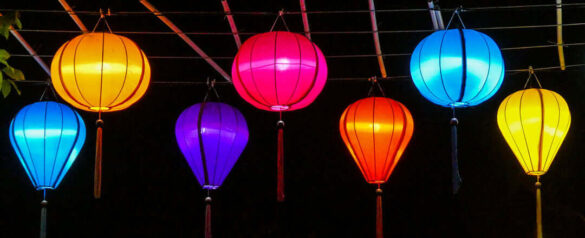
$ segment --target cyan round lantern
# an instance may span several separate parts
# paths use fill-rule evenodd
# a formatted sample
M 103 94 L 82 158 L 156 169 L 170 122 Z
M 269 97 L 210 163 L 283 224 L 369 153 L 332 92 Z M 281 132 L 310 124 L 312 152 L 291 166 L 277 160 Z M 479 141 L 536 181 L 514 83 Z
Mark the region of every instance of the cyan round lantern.
M 46 237 L 47 219 L 47 202 L 45 198 L 46 190 L 52 190 L 57 188 L 77 157 L 84 143 L 86 136 L 86 130 L 84 122 L 80 115 L 69 107 L 61 103 L 46 101 L 29 104 L 21 109 L 11 121 L 9 132 L 10 141 L 33 186 L 38 190 L 43 190 L 43 198 L 41 205 L 40 238 Z
M 423 39 L 416 47 L 411 57 L 410 68 L 411 76 L 416 87 L 426 99 L 440 106 L 458 108 L 478 105 L 493 96 L 501 86 L 505 72 L 503 59 L 498 45 L 488 36 L 478 31 L 467 29 L 451 29 L 437 31 Z
M 86 130 L 84 122 L 80 115 L 69 107 L 61 103 L 46 101 L 29 104 L 21 109 L 13 119 L 10 125 L 9 137 L 12 145 L 19 159 L 36 190 L 56 189 L 69 169 L 72 165 L 80 151 L 86 138 Z

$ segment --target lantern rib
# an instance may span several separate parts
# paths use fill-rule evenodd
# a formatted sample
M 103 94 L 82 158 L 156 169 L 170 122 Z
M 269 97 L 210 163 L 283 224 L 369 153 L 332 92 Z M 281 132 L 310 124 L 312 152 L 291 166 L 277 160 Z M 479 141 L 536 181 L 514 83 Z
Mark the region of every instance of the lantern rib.
M 347 128 L 348 123 L 347 121 L 348 117 L 348 113 L 353 105 L 351 105 L 347 108 L 346 108 L 342 116 L 343 121 L 340 127 L 340 128 L 342 135 L 342 140 L 344 135 L 346 140 L 344 142 L 346 143 L 352 157 L 356 163 L 361 173 L 365 176 L 367 172 L 366 173 L 357 154 L 353 144 L 350 139 L 349 134 Z
M 29 146 L 28 139 L 26 135 L 25 124 L 26 126 L 26 119 L 28 114 L 30 110 L 30 108 L 29 106 L 24 114 L 22 126 L 23 126 L 22 131 L 23 131 L 25 144 L 28 151 L 29 157 L 29 159 L 32 165 L 33 169 L 35 173 L 35 176 L 32 176 L 35 178 L 37 186 L 43 185 L 38 182 L 38 178 L 39 180 L 38 172 L 36 168 L 32 154 Z
M 242 85 L 242 86 L 246 91 L 249 97 L 253 99 L 259 104 L 264 106 L 268 108 L 269 102 L 265 99 L 263 94 L 262 93 L 258 88 L 254 75 L 253 60 L 253 55 L 254 49 L 258 39 L 256 38 L 255 37 L 251 47 L 249 61 L 250 80 L 252 81 L 255 88 L 258 93 L 262 102 L 255 97 L 255 94 L 251 94 L 247 89 L 246 85 Z M 239 63 L 235 66 L 239 68 Z M 237 71 L 238 75 L 240 72 L 238 69 Z
M 59 56 L 58 61 L 58 65 L 57 69 L 59 76 L 59 81 L 64 91 L 67 95 L 69 100 L 70 99 L 80 106 L 85 106 L 84 104 L 79 101 L 74 97 L 72 95 L 67 86 L 63 80 L 62 67 L 61 68 L 63 58 L 63 54 L 67 48 L 68 47 L 70 46 L 71 42 L 72 41 L 67 41 L 63 47 L 62 45 L 62 50 L 58 51 L 57 53 Z M 73 68 L 74 74 L 75 72 L 75 66 L 74 64 Z
M 378 182 L 378 174 L 376 157 L 376 141 L 375 124 L 376 122 L 375 117 L 376 101 L 376 97 L 373 97 L 372 104 L 372 129 L 372 141 L 373 153 L 374 177 L 374 181 Z
M 221 108 L 219 107 L 218 106 L 219 128 L 218 139 L 216 148 L 216 152 L 213 171 L 213 175 L 212 180 L 214 184 L 212 185 L 216 185 L 219 183 L 215 183 L 216 181 L 217 170 L 218 160 L 219 162 L 218 158 L 220 154 L 220 144 L 222 136 L 221 137 L 222 133 L 224 124 L 223 122 L 224 118 L 222 116 L 223 112 Z
M 508 122 L 508 115 L 507 117 L 508 111 L 508 105 L 511 99 L 514 95 L 510 95 L 512 96 L 507 97 L 503 103 L 505 105 L 504 108 L 504 116 L 503 116 L 506 127 L 510 138 L 512 138 L 513 143 L 516 148 L 517 153 L 516 157 L 518 154 L 520 158 L 518 159 L 521 164 L 523 168 L 523 169 L 528 170 L 528 166 L 524 158 L 524 155 L 521 153 L 520 148 L 517 142 L 516 143 L 516 139 L 512 133 L 512 130 L 510 129 L 510 125 Z
M 198 143 L 203 172 L 204 174 L 204 185 L 210 185 L 208 168 L 207 167 L 207 160 L 205 152 L 205 146 L 203 138 L 202 127 L 203 121 L 202 123 L 205 106 L 206 102 L 203 102 L 199 108 L 199 112 L 197 116 L 197 125 L 196 123 L 197 134 L 199 138 Z
M 114 103 L 119 97 L 124 89 L 128 74 L 128 68 L 129 63 L 128 56 L 128 50 L 126 45 L 123 39 L 119 35 L 115 35 L 120 41 L 122 44 L 124 49 L 125 57 L 125 63 L 126 61 L 125 70 L 124 79 L 118 93 L 111 102 L 106 105 L 110 106 L 108 105 L 113 105 Z M 143 73 L 144 71 L 144 66 L 142 71 Z M 140 83 L 137 85 L 141 85 Z M 123 100 L 123 102 L 125 101 L 127 100 Z M 135 87 L 138 88 L 140 87 Z
M 227 0 L 221 0 L 222 5 L 224 10 L 225 15 L 227 19 L 236 44 L 238 49 L 241 47 L 241 41 L 234 19 L 233 14 L 232 14 L 228 3 Z
M 541 116 L 540 114 L 541 120 L 541 124 L 539 136 L 538 155 L 538 171 L 543 171 L 542 164 L 542 154 L 544 133 L 546 116 L 545 113 L 544 101 L 542 93 L 540 89 L 537 89 L 540 101 L 539 101 L 541 112 Z
M 187 150 L 189 155 L 190 156 L 184 156 L 187 158 L 188 164 L 190 164 L 189 162 L 193 163 L 197 163 L 195 158 L 196 158 L 193 154 L 191 150 Z M 200 182 L 201 180 L 201 174 L 198 173 L 199 171 L 195 169 L 191 168 L 191 169 L 195 176 Z M 181 138 L 184 142 L 186 146 L 190 144 L 187 138 L 183 132 Z M 190 124 L 187 123 L 181 123 L 182 127 L 182 131 L 189 131 L 185 129 L 186 126 Z M 188 120 L 190 115 L 188 112 L 184 117 L 181 118 L 181 120 Z M 200 141 L 201 139 L 198 133 L 197 132 L 197 137 Z M 201 163 L 202 167 L 203 166 L 205 164 Z M 203 178 L 203 182 L 205 180 L 204 176 Z M 195 119 L 196 121 L 196 118 L 192 118 Z M 197 128 L 194 129 L 197 130 Z
M 442 99 L 440 98 L 432 92 L 427 84 L 424 76 L 422 72 L 422 68 L 420 67 L 419 68 L 419 73 L 422 80 L 421 81 L 425 86 L 425 87 L 430 94 L 438 100 L 436 101 L 442 101 Z M 422 44 L 420 49 L 418 53 L 418 61 L 419 65 L 421 65 L 421 59 L 422 51 L 426 42 L 427 39 L 426 38 L 420 43 Z
M 30 166 L 26 157 L 25 157 L 22 149 L 16 141 L 16 138 L 12 139 L 16 142 L 12 144 L 15 145 L 17 152 L 19 158 L 25 169 L 35 188 L 37 187 L 38 182 L 36 181 L 36 177 L 32 174 Z M 14 137 L 15 133 L 15 124 L 16 120 L 15 119 L 11 126 L 11 130 L 12 132 L 9 136 Z M 24 126 L 24 118 L 23 120 L 23 128 Z M 24 129 L 23 132 L 24 134 Z
M 392 127 L 392 131 L 390 135 L 390 141 L 388 145 L 386 154 L 384 162 L 382 169 L 383 169 L 382 173 L 384 176 L 384 174 L 388 175 L 388 171 L 389 171 L 386 166 L 387 162 L 388 162 L 389 158 L 395 159 L 395 156 L 389 157 L 392 147 L 394 140 L 395 129 L 395 125 L 393 122 Z M 392 121 L 395 122 L 396 117 L 393 103 L 387 99 L 385 97 L 385 102 L 389 104 L 392 114 Z M 387 177 L 383 180 L 385 181 L 388 179 Z M 388 168 L 392 167 L 390 165 Z M 398 146 L 396 146 L 397 150 Z M 397 142 L 400 143 L 400 142 L 401 141 Z
M 528 155 L 531 168 L 532 171 L 535 171 L 531 156 L 530 149 L 528 144 L 527 139 L 524 128 L 522 116 L 522 112 L 523 98 L 526 91 L 522 91 L 522 93 L 519 100 L 520 101 L 519 106 L 519 111 L 518 109 L 519 117 L 519 121 L 521 126 L 521 130 L 523 135 L 524 141 L 525 146 L 526 144 L 526 148 Z
M 361 162 L 362 166 L 366 172 L 364 175 L 367 175 L 365 180 L 370 180 L 370 176 L 371 178 L 369 167 L 363 151 L 363 149 L 360 142 L 356 127 L 356 121 L 357 113 L 359 106 L 363 101 L 358 101 L 356 105 L 352 106 L 354 107 L 353 120 L 352 119 L 354 129 L 353 134 L 355 135 L 356 141 L 360 150 L 362 156 L 360 161 L 359 157 L 360 158 L 356 153 L 356 156 L 360 162 Z
M 102 32 L 102 41 L 101 54 L 101 58 L 100 79 L 99 98 L 98 104 L 99 108 L 99 112 L 101 112 L 103 107 L 102 101 L 103 83 L 104 66 L 105 44 L 105 32 Z M 99 116 L 100 120 L 101 118 L 101 113 Z
M 277 73 L 277 53 L 278 35 L 278 31 L 275 32 L 274 43 L 274 52 L 273 63 L 274 81 L 274 90 L 276 102 L 277 105 L 281 105 L 279 101 L 278 92 L 278 88 L 277 83 L 278 85 L 277 78 L 278 74 Z
M 48 185 L 48 183 L 46 179 L 46 140 L 43 140 L 43 182 Z M 46 138 L 47 120 L 47 113 L 48 107 L 47 102 L 45 102 L 44 113 L 43 118 L 44 116 L 43 125 L 43 138 Z
M 229 166 L 225 163 L 224 163 L 221 170 L 220 169 L 221 173 L 216 173 L 220 175 L 219 176 L 218 180 L 222 180 L 217 182 L 219 183 L 218 184 L 222 182 L 227 176 L 226 172 L 226 168 Z M 229 148 L 230 148 L 228 153 L 227 154 L 231 159 L 232 155 L 231 157 L 234 148 L 234 144 L 236 140 L 237 135 L 234 134 L 234 136 L 230 144 Z M 234 115 L 235 121 L 235 125 L 238 126 L 239 126 L 239 120 L 237 112 L 232 108 L 230 108 L 231 111 Z M 237 131 L 237 129 L 233 130 L 236 131 Z M 230 163 L 232 162 L 231 160 Z
M 311 40 L 311 35 L 310 28 L 309 24 L 308 17 L 307 13 L 305 0 L 300 0 L 300 7 L 303 25 L 304 33 L 306 37 L 310 40 Z
M 139 50 L 141 57 L 141 73 L 139 82 L 137 84 L 138 86 L 134 88 L 134 89 L 131 94 L 128 95 L 124 100 L 119 103 L 110 106 L 109 108 L 112 109 L 114 108 L 125 104 L 132 100 L 136 94 L 143 84 L 142 82 L 145 80 L 144 74 L 145 72 L 146 66 L 149 62 L 145 61 L 146 56 L 145 56 L 144 52 L 142 52 L 136 43 L 132 41 L 129 41 L 133 43 L 135 47 Z
M 450 101 L 449 103 L 451 104 L 451 103 L 455 102 L 451 97 L 446 89 L 445 85 L 445 81 L 443 77 L 442 70 L 442 53 L 444 40 L 446 36 L 448 31 L 445 31 L 442 36 L 439 48 L 439 53 L 438 57 L 439 61 L 439 73 L 443 90 L 445 93 L 445 94 Z M 462 73 L 465 74 L 465 72 Z M 429 91 L 431 91 L 430 88 Z M 422 52 L 422 47 L 421 50 Z
M 147 8 L 157 17 L 172 30 L 182 39 L 195 51 L 201 56 L 221 75 L 227 80 L 225 81 L 231 82 L 231 77 L 210 57 L 196 44 L 181 30 L 173 23 L 153 6 L 153 5 L 146 0 L 140 0 L 140 3 L 144 5 Z
M 319 72 L 319 68 L 320 62 L 318 50 L 315 44 L 311 42 L 312 43 L 313 51 L 315 54 L 315 65 L 314 70 L 313 79 L 311 82 L 311 87 L 310 85 L 309 90 L 306 91 L 299 101 L 295 102 L 293 105 L 301 102 L 314 90 L 314 86 L 318 79 Z
M 467 53 L 465 39 L 465 35 L 463 31 L 463 29 L 459 28 L 458 31 L 460 38 L 461 45 L 462 71 L 461 85 L 459 95 L 459 99 L 455 102 L 462 102 L 463 99 L 465 95 L 465 90 L 467 82 Z
M 93 106 L 85 97 L 81 91 L 81 90 L 78 83 L 77 76 L 77 66 L 76 62 L 77 56 L 78 47 L 87 35 L 83 35 L 78 41 L 75 47 L 73 58 L 73 75 L 76 87 L 77 90 L 82 98 L 86 103 L 84 106 L 89 107 Z M 61 76 L 60 78 L 64 89 L 67 90 L 66 87 L 67 89 L 65 82 L 63 82 L 63 78 Z M 64 48 L 62 53 L 61 56 L 61 60 L 66 49 Z M 61 73 L 61 64 L 59 68 L 59 69 Z M 76 101 L 77 101 L 74 97 L 70 97 Z M 79 103 L 82 105 L 84 104 Z
M 566 105 L 566 102 L 563 103 L 564 106 L 567 106 L 567 112 L 569 113 L 567 120 L 567 121 L 564 128 L 565 130 L 563 137 L 563 138 L 565 137 L 568 130 L 570 126 L 571 122 L 570 112 L 568 112 L 568 105 Z M 558 152 L 563 141 L 561 140 L 556 147 L 555 150 L 556 151 Z M 546 169 L 548 170 L 552 162 L 550 163 L 549 163 Z M 555 97 L 560 97 L 560 95 L 555 95 Z M 551 157 L 551 160 L 554 159 L 554 155 L 552 159 Z M 561 109 L 562 108 L 559 108 L 559 112 Z M 562 99 L 562 97 L 560 98 Z M 563 100 L 564 102 L 564 98 Z
M 61 129 L 59 135 L 59 141 L 58 139 L 57 147 L 54 158 L 56 160 L 58 156 L 61 142 L 62 138 L 63 131 L 64 127 L 64 122 L 63 111 L 61 105 L 58 105 L 59 111 L 60 111 L 61 121 Z M 51 171 L 50 181 L 53 181 L 53 176 L 55 168 L 55 164 L 56 164 L 54 161 Z M 56 184 L 52 186 L 56 188 Z M 56 178 L 55 181 L 57 180 Z
M 374 2 L 374 0 L 369 0 L 369 2 L 370 18 L 372 27 L 374 43 L 377 57 L 382 77 L 387 77 L 387 73 L 385 67 L 384 61 L 383 60 L 381 47 L 380 43 L 378 30 L 377 21 L 375 13 L 376 13 Z
M 487 48 L 488 54 L 488 65 L 487 74 L 481 87 L 475 95 L 470 99 L 466 101 L 471 104 L 473 100 L 479 96 L 483 90 L 489 78 L 491 69 L 491 50 L 487 41 L 483 35 L 483 34 L 480 33 L 479 35 L 483 40 Z M 491 92 L 482 97 L 481 99 L 483 99 L 491 93 L 493 89 L 489 91 Z M 477 100 L 480 101 L 484 101 L 482 100 Z
M 295 94 L 296 90 L 297 92 L 299 82 L 301 78 L 302 67 L 298 67 L 298 71 L 297 78 L 295 85 L 292 92 L 286 102 L 289 103 Z M 297 35 L 294 35 L 295 39 L 297 43 L 297 46 L 299 50 L 299 64 L 302 65 L 303 65 L 303 60 L 301 46 L 300 42 Z M 316 69 L 317 71 L 317 68 Z
M 401 103 L 399 103 L 400 110 L 401 110 L 404 123 L 400 138 L 399 143 L 396 150 L 395 151 L 393 157 L 396 161 L 389 169 L 387 173 L 388 178 L 389 177 L 396 166 L 404 150 L 408 144 L 410 140 L 410 139 L 405 143 L 403 144 L 407 131 L 411 123 L 411 120 L 409 120 L 409 116 L 406 116 L 410 114 L 410 113 L 405 106 Z M 399 157 L 398 153 L 401 153 Z
M 72 150 L 78 142 L 80 125 L 80 119 L 76 114 L 75 116 L 76 120 L 76 124 L 77 130 L 76 128 L 76 133 L 75 137 L 71 146 L 73 148 L 68 150 L 69 151 L 67 156 L 65 157 L 65 161 L 60 169 L 55 181 L 54 187 L 55 189 L 65 175 L 64 171 L 70 158 L 71 154 L 73 150 Z
M 554 132 L 552 135 L 552 140 L 548 149 L 546 157 L 544 157 L 545 159 L 543 165 L 543 170 L 545 173 L 548 169 L 547 163 L 548 164 L 549 164 L 550 152 L 551 150 L 554 145 L 555 139 L 557 138 L 556 134 L 560 123 L 561 113 L 561 108 L 558 100 L 556 95 L 554 94 L 552 94 L 553 98 L 554 98 L 557 105 L 558 113 L 557 120 L 557 124 L 555 127 Z M 544 133 L 544 115 L 543 118 L 543 132 L 541 133 Z

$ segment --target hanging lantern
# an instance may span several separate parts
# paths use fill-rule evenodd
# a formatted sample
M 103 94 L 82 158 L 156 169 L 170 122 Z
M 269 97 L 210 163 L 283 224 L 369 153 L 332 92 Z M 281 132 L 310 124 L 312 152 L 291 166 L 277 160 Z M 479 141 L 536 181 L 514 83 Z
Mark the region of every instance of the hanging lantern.
M 215 190 L 220 186 L 230 171 L 247 144 L 249 134 L 245 118 L 237 109 L 227 104 L 215 102 L 203 102 L 192 106 L 183 111 L 176 122 L 175 131 L 177 142 L 191 169 L 201 186 L 208 191 L 208 195 L 205 200 L 206 202 L 206 213 L 205 238 L 211 238 L 211 198 L 209 195 L 209 190 Z
M 46 190 L 52 190 L 56 189 L 72 165 L 80 151 L 85 140 L 86 134 L 85 124 L 79 114 L 67 106 L 63 104 L 55 102 L 38 102 L 26 106 L 20 110 L 11 122 L 9 132 L 10 142 L 34 187 L 38 190 L 43 190 L 43 200 L 41 203 L 41 237 L 46 237 L 46 218 L 47 214 L 46 207 L 48 203 L 45 198 Z
M 98 33 L 93 32 L 80 35 L 67 42 L 58 50 L 53 59 L 51 67 L 52 83 L 57 93 L 67 102 L 79 109 L 98 113 L 97 130 L 94 197 L 98 199 L 101 195 L 101 179 L 102 133 L 103 122 L 101 118 L 101 112 L 111 112 L 126 109 L 140 99 L 147 90 L 150 80 L 150 67 L 146 56 L 136 44 L 126 37 L 104 32 Z
M 550 167 L 569 129 L 571 122 L 571 115 L 567 104 L 563 97 L 552 91 L 540 88 L 532 88 L 518 91 L 505 98 L 498 109 L 497 118 L 499 128 L 506 141 L 509 145 L 526 174 L 537 177 L 536 188 L 537 210 L 537 237 L 542 238 L 542 231 L 541 190 L 540 176 L 545 174 Z M 530 76 L 535 75 L 530 67 Z
M 463 108 L 478 105 L 492 97 L 499 89 L 503 81 L 505 71 L 503 59 L 499 47 L 489 36 L 474 30 L 458 28 L 436 31 L 422 40 L 417 46 L 411 56 L 410 67 L 411 76 L 416 87 L 427 100 L 444 107 L 452 108 L 453 114 L 451 121 L 452 144 L 453 192 L 457 194 L 461 181 L 458 169 L 457 152 L 457 130 L 458 120 L 455 115 L 455 108 Z M 461 9 L 457 9 L 451 19 L 457 16 L 460 21 L 460 25 L 465 28 L 459 14 Z M 451 23 L 449 22 L 447 29 Z
M 245 41 L 236 55 L 232 68 L 232 76 L 234 87 L 243 99 L 257 108 L 280 113 L 280 120 L 277 124 L 278 128 L 278 173 L 277 200 L 284 201 L 283 162 L 283 129 L 282 112 L 304 108 L 314 101 L 324 87 L 327 77 L 327 65 L 323 54 L 315 44 L 305 37 L 299 34 L 288 32 L 276 31 L 258 34 Z
M 346 108 L 341 117 L 340 122 L 340 134 L 349 151 L 364 177 L 369 184 L 378 184 L 377 195 L 377 208 L 376 237 L 383 238 L 382 208 L 382 191 L 380 185 L 386 182 L 400 159 L 413 134 L 414 125 L 412 117 L 408 109 L 401 103 L 385 97 L 369 97 L 357 101 Z

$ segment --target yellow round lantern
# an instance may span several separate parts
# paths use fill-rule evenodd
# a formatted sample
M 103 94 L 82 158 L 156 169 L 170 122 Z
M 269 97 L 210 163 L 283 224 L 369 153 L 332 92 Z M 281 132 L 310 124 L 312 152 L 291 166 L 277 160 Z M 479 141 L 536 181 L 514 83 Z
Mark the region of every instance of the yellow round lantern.
M 126 109 L 137 101 L 145 94 L 150 82 L 150 67 L 147 57 L 133 41 L 123 36 L 105 32 L 96 33 L 92 32 L 80 35 L 67 42 L 58 50 L 53 59 L 51 67 L 52 84 L 58 94 L 67 102 L 79 109 L 98 113 L 97 130 L 94 193 L 94 198 L 99 198 L 101 194 L 101 184 L 102 130 L 103 122 L 101 118 L 101 112 L 111 112 Z
M 505 98 L 498 109 L 497 118 L 499 128 L 523 169 L 528 175 L 537 176 L 537 182 L 535 183 L 536 191 L 536 212 L 537 238 L 542 238 L 541 182 L 539 177 L 547 172 L 557 153 L 569 129 L 571 122 L 571 115 L 566 101 L 558 94 L 552 91 L 540 88 L 532 88 L 518 91 Z M 534 73 L 530 69 L 531 77 Z

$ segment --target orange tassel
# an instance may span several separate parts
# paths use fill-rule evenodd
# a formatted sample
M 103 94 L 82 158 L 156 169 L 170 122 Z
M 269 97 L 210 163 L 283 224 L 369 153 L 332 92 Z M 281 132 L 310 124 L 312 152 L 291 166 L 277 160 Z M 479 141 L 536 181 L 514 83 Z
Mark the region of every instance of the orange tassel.
M 101 198 L 101 191 L 102 169 L 102 132 L 103 122 L 100 118 L 96 122 L 97 129 L 96 140 L 96 149 L 94 179 L 94 198 L 97 199 Z

